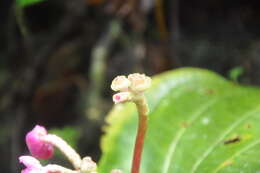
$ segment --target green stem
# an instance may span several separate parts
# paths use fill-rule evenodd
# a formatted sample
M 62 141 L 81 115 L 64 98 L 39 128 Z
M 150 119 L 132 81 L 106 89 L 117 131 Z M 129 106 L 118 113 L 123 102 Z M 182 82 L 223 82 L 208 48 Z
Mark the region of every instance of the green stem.
M 17 5 L 15 5 L 15 12 L 17 24 L 23 38 L 27 43 L 30 39 L 30 33 L 28 28 L 27 27 L 27 26 L 24 14 L 24 9 L 21 7 Z
M 139 119 L 138 126 L 137 134 L 135 143 L 134 154 L 132 164 L 132 168 L 131 173 L 139 173 L 141 160 L 142 153 L 143 149 L 144 141 L 147 129 L 148 111 L 148 106 L 144 97 L 143 95 L 140 99 L 140 100 L 135 101 L 135 103 L 137 107 L 139 115 Z

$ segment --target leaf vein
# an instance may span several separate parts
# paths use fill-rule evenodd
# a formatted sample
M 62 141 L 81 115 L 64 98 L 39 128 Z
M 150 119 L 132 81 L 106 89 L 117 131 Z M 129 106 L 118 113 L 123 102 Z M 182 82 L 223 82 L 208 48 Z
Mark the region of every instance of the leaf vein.
M 214 151 L 214 150 L 221 141 L 233 130 L 242 122 L 248 118 L 252 115 L 254 115 L 255 112 L 259 111 L 260 105 L 258 105 L 254 110 L 244 113 L 244 117 L 242 114 L 241 118 L 234 122 L 230 127 L 226 129 L 222 135 L 218 138 L 214 144 L 205 151 L 200 159 L 197 160 L 191 170 L 191 173 L 195 173 L 195 172 L 198 168 L 201 163 L 207 158 L 210 153 Z
M 258 144 L 260 144 L 260 140 L 256 140 L 258 141 L 253 142 L 247 146 L 243 148 L 239 151 L 235 153 L 230 157 L 223 162 L 224 163 L 230 160 L 231 160 L 236 157 L 245 152 L 251 148 Z M 219 172 L 219 169 L 220 171 L 222 167 L 223 169 L 222 164 L 221 164 L 212 172 L 215 173 Z
M 175 137 L 171 143 L 168 151 L 162 168 L 162 173 L 167 173 L 170 167 L 170 163 L 173 157 L 173 155 L 180 140 L 184 133 L 185 133 L 186 129 L 187 128 L 181 128 L 177 133 L 176 137 Z M 215 103 L 217 99 L 215 99 L 210 102 L 207 102 L 209 103 L 203 105 L 199 110 L 194 113 L 188 121 L 189 122 L 192 124 L 195 120 L 207 110 L 211 106 Z

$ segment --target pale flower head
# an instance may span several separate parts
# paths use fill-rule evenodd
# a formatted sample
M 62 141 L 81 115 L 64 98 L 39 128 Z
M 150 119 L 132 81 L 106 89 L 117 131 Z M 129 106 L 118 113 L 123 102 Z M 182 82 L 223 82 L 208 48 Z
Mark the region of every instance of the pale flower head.
M 26 138 L 26 143 L 29 150 L 33 157 L 40 159 L 48 159 L 52 157 L 54 152 L 53 146 L 50 144 L 45 142 L 43 139 L 47 134 L 47 130 L 42 126 L 36 125 L 33 129 L 33 130 L 27 133 Z
M 96 171 L 97 167 L 96 163 L 89 157 L 84 157 L 82 160 L 81 166 L 80 169 L 82 173 L 91 173 L 95 171 Z
M 142 92 L 148 89 L 151 85 L 151 78 L 147 76 L 144 74 L 135 73 L 133 74 L 128 75 L 128 78 L 131 83 L 130 88 L 133 92 Z
M 111 86 L 112 90 L 117 91 L 124 91 L 128 90 L 129 85 L 130 87 L 130 81 L 125 77 L 127 76 L 117 76 L 112 82 Z
M 131 100 L 132 98 L 132 96 L 130 92 L 120 92 L 118 93 L 113 95 L 113 100 L 115 104 L 120 103 L 126 102 Z

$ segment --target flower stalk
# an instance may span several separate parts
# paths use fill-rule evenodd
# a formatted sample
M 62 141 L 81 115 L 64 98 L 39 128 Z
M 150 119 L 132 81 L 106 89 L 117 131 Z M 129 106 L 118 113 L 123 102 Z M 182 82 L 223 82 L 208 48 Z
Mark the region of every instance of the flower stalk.
M 131 173 L 139 173 L 144 142 L 145 137 L 147 129 L 148 113 L 149 111 L 147 102 L 143 93 L 146 90 L 150 87 L 151 83 L 151 78 L 148 77 L 143 74 L 140 74 L 136 73 L 134 74 L 130 74 L 127 78 L 124 76 L 119 76 L 115 78 L 112 82 L 111 87 L 114 91 L 121 91 L 113 96 L 113 100 L 116 104 L 131 101 L 135 103 L 138 111 L 138 125 L 137 134 L 135 142 L 134 153 L 132 163 Z
M 80 169 L 81 165 L 81 159 L 78 153 L 69 145 L 61 138 L 60 137 L 53 134 L 47 134 L 43 139 L 43 141 L 52 145 L 58 148 L 68 159 L 72 164 L 75 169 L 78 170 Z
M 135 102 L 135 103 L 137 107 L 139 116 L 137 117 L 139 118 L 138 123 L 137 135 L 136 138 L 134 150 L 134 154 L 132 164 L 132 168 L 131 172 L 134 173 L 139 173 L 140 166 L 141 162 L 141 158 L 144 144 L 144 141 L 147 129 L 148 111 L 148 107 L 146 101 L 144 97 L 141 98 L 143 99 L 136 101 Z

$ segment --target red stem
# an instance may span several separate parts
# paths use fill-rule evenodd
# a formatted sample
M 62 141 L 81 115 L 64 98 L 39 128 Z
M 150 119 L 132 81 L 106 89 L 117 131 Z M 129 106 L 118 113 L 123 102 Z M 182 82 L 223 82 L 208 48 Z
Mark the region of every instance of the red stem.
M 147 115 L 142 114 L 145 113 L 139 109 L 139 119 L 137 135 L 135 144 L 134 153 L 132 164 L 132 168 L 131 173 L 139 173 L 140 166 L 142 153 L 143 150 L 144 140 L 147 128 Z

